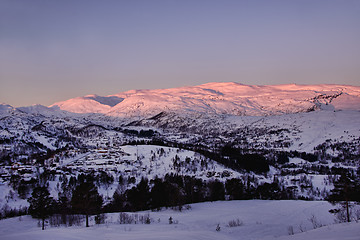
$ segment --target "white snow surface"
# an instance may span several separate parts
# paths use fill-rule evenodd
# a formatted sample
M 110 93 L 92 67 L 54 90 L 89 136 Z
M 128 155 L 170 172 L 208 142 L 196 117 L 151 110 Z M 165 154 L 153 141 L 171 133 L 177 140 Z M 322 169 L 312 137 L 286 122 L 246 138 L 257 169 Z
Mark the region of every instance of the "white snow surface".
M 0 116 L 3 116 L 1 117 L 9 115 L 14 109 L 13 107 L 9 105 L 4 103 L 0 103 Z
M 356 86 L 338 85 L 298 85 L 294 84 L 286 85 L 270 85 L 266 86 L 250 85 L 245 85 L 233 82 L 227 83 L 210 83 L 197 86 L 185 87 L 168 89 L 146 90 L 133 90 L 113 95 L 102 97 L 95 95 L 90 95 L 83 97 L 79 97 L 56 103 L 50 106 L 57 106 L 66 111 L 78 113 L 100 113 L 112 116 L 123 117 L 145 116 L 157 114 L 164 111 L 175 111 L 208 113 L 257 116 L 274 115 L 289 113 L 305 112 L 314 109 L 339 110 L 360 110 L 360 87 Z
M 312 152 L 316 146 L 323 143 L 328 139 L 350 142 L 360 137 L 360 111 L 346 111 L 318 111 L 305 113 L 291 114 L 287 114 L 276 116 L 231 116 L 227 117 L 225 125 L 235 126 L 239 128 L 243 127 L 256 128 L 279 129 L 285 129 L 290 131 L 288 133 L 284 132 L 279 138 L 291 140 L 293 144 L 288 148 L 291 150 L 303 151 L 308 152 Z M 266 139 L 257 139 L 257 141 L 266 141 Z
M 358 223 L 344 223 L 342 224 L 336 224 L 324 227 L 307 232 L 290 236 L 288 236 L 277 238 L 280 240 L 306 240 L 310 239 L 323 240 L 358 240 L 360 235 L 360 224 Z
M 334 240 L 352 240 L 359 239 L 360 231 L 360 223 L 340 224 L 334 224 L 334 217 L 327 211 L 333 207 L 328 202 L 290 201 L 273 201 L 249 200 L 245 201 L 229 201 L 211 202 L 192 204 L 190 210 L 185 210 L 181 212 L 168 209 L 157 212 L 146 211 L 135 213 L 141 215 L 149 213 L 152 220 L 151 224 L 118 224 L 119 213 L 107 214 L 106 224 L 95 225 L 92 219 L 90 228 L 81 227 L 47 227 L 44 232 L 38 226 L 37 221 L 29 216 L 18 217 L 0 221 L 0 235 L 2 240 L 21 239 L 33 240 L 44 239 L 85 239 L 89 240 L 108 239 L 142 239 L 147 240 L 170 239 L 174 240 L 195 239 L 201 239 L 214 240 L 223 239 L 227 240 L 236 239 L 250 240 L 261 239 L 270 240 L 274 239 L 287 240 L 319 239 Z M 317 222 L 324 226 L 314 230 L 310 218 L 315 218 Z M 242 226 L 229 227 L 229 222 L 238 219 Z M 169 217 L 173 218 L 174 224 L 169 224 Z M 289 228 L 293 231 L 295 235 L 289 235 Z M 219 223 L 220 231 L 215 230 Z

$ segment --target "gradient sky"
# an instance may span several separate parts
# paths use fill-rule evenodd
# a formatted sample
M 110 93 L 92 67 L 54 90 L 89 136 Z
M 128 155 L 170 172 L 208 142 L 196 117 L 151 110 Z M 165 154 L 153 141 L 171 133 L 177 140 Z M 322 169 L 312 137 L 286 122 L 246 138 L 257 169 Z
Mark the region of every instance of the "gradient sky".
M 304 84 L 336 83 L 341 84 L 360 85 L 360 0 L 262 0 L 236 1 L 226 0 L 120 0 L 116 1 L 66 0 L 0 0 L 0 101 L 17 107 L 35 104 L 49 105 L 58 101 L 89 94 L 108 95 L 132 89 L 148 89 L 178 87 L 213 82 L 235 82 L 260 85 L 293 83 Z

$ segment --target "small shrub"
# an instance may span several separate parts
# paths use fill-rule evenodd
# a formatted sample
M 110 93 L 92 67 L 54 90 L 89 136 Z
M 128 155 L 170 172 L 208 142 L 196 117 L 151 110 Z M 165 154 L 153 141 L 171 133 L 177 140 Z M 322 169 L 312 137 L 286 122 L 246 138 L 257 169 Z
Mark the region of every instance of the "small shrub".
M 61 215 L 56 214 L 51 216 L 50 216 L 48 220 L 49 221 L 49 225 L 52 227 L 59 227 L 62 223 L 63 222 L 61 216 Z
M 305 232 L 306 231 L 306 227 L 304 227 L 302 223 L 299 225 L 299 228 L 300 232 Z
M 289 226 L 287 229 L 288 231 L 289 236 L 290 235 L 294 235 L 294 231 L 293 226 Z
M 65 227 L 72 226 L 81 226 L 85 217 L 86 216 L 80 215 L 73 215 L 59 214 L 55 214 L 51 216 L 50 216 L 48 220 L 50 226 L 52 227 L 67 226 Z
M 97 216 L 96 214 L 94 221 L 95 219 L 95 224 L 104 224 L 106 219 L 106 218 L 105 214 L 98 214 Z
M 138 224 L 136 223 L 145 224 L 149 224 L 154 221 L 151 217 L 150 219 L 150 214 L 138 215 L 140 214 L 133 214 L 121 213 L 119 214 L 118 223 L 121 224 Z
M 319 228 L 323 226 L 323 224 L 319 221 L 317 219 L 315 216 L 316 215 L 312 215 L 308 220 L 312 223 L 313 227 L 313 229 Z
M 66 216 L 68 217 L 68 226 L 82 226 L 83 221 L 84 223 L 85 216 L 83 215 L 70 215 Z
M 141 214 L 138 218 L 138 222 L 142 224 L 149 224 L 154 221 L 151 219 L 149 214 L 145 214 L 143 215 L 141 217 Z
M 121 213 L 119 214 L 119 218 L 118 220 L 119 224 L 130 224 L 134 223 L 134 217 L 132 215 L 125 213 Z
M 240 219 L 237 219 L 229 221 L 227 226 L 230 227 L 238 227 L 243 225 L 243 221 L 240 220 Z
M 21 206 L 18 208 L 11 208 L 9 205 L 5 204 L 0 210 L 0 219 L 10 218 L 14 217 L 28 214 L 28 208 L 26 207 L 21 207 Z
M 171 207 L 172 210 L 182 212 L 183 208 L 183 206 L 181 205 L 177 206 L 175 206 Z
M 356 222 L 358 222 L 360 219 L 360 209 L 358 209 L 354 211 L 354 217 Z
M 220 224 L 217 224 L 216 231 L 218 231 L 218 233 L 221 229 Z

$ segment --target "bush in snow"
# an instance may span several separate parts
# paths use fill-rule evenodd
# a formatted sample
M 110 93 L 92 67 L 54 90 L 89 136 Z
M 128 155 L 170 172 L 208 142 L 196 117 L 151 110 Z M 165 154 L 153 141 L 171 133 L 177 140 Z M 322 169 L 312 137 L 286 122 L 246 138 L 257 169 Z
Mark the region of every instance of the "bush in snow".
M 149 224 L 154 221 L 151 217 L 150 219 L 150 214 L 138 215 L 140 214 L 133 214 L 123 213 L 123 212 L 119 214 L 118 223 L 121 224 Z
M 312 223 L 313 227 L 313 229 L 319 228 L 323 226 L 324 226 L 316 217 L 315 215 L 312 215 L 308 220 Z
M 82 226 L 84 221 L 85 217 L 84 215 L 77 215 L 73 214 L 69 215 L 63 214 L 55 214 L 49 217 L 49 225 L 52 227 L 67 226 L 65 227 L 76 226 Z
M 94 221 L 95 219 L 95 224 L 104 224 L 106 219 L 106 215 L 104 214 L 98 214 L 97 216 L 96 214 Z
M 227 226 L 230 227 L 238 227 L 243 225 L 243 221 L 240 220 L 240 219 L 237 219 L 229 221 Z
M 11 208 L 9 205 L 5 204 L 5 206 L 4 204 L 0 210 L 0 220 L 5 218 L 9 218 L 17 216 L 26 215 L 28 212 L 28 208 L 26 207 L 21 207 L 21 206 L 18 208 Z
M 220 231 L 221 229 L 220 224 L 217 224 L 216 231 Z
M 290 235 L 294 235 L 294 230 L 293 226 L 289 226 L 287 229 L 288 231 L 289 236 Z

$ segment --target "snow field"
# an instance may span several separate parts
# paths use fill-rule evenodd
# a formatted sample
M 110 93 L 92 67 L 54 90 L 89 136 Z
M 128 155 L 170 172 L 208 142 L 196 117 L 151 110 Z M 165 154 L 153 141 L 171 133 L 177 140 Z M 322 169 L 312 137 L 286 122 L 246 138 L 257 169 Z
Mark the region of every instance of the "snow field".
M 359 239 L 360 228 L 358 223 L 334 225 L 334 217 L 327 211 L 334 207 L 325 201 L 274 201 L 248 200 L 246 201 L 231 201 L 209 202 L 192 204 L 190 210 L 176 211 L 169 209 L 158 212 L 147 211 L 127 214 L 150 214 L 152 224 L 119 224 L 117 220 L 120 213 L 107 214 L 106 223 L 101 225 L 93 225 L 89 228 L 81 227 L 49 227 L 43 232 L 37 225 L 37 221 L 28 216 L 23 216 L 19 222 L 19 217 L 0 221 L 0 235 L 2 240 L 19 239 L 37 240 L 42 239 L 85 239 L 89 240 L 108 239 L 143 239 L 147 240 L 154 239 L 170 239 L 174 240 L 195 239 L 205 239 L 209 240 L 216 239 L 242 239 L 246 240 L 261 239 L 269 240 L 274 239 L 288 240 L 295 239 L 322 239 L 333 240 L 337 239 L 346 240 Z M 328 225 L 313 231 L 314 226 L 309 219 L 313 218 L 320 225 Z M 229 222 L 238 219 L 242 222 L 241 226 L 229 227 Z M 291 226 L 295 235 L 289 236 L 289 230 Z M 169 217 L 173 218 L 174 224 L 169 224 Z M 220 225 L 220 231 L 215 231 L 218 224 Z

